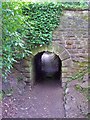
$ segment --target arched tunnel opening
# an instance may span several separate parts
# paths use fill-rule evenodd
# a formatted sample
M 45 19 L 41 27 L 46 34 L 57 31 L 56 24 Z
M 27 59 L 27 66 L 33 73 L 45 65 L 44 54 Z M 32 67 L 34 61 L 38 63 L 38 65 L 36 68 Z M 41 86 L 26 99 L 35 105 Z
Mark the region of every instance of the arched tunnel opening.
M 33 64 L 33 66 L 35 83 L 44 83 L 49 84 L 47 83 L 51 84 L 54 83 L 52 84 L 58 83 L 61 87 L 62 83 L 62 62 L 58 55 L 57 56 L 54 52 L 44 51 L 42 52 L 37 53 L 34 57 Z

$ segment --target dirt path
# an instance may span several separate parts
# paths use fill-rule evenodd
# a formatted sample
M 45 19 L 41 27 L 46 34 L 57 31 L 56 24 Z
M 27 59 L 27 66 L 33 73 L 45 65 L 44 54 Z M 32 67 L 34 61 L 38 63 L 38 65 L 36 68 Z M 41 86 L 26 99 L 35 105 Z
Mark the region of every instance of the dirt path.
M 77 91 L 76 92 L 75 86 L 78 82 L 79 85 L 79 81 L 72 81 L 66 85 L 66 82 L 65 85 L 63 83 L 63 87 L 62 89 L 58 83 L 50 84 L 38 84 L 33 87 L 31 91 L 31 89 L 29 85 L 24 85 L 26 84 L 22 80 L 18 82 L 17 80 L 18 76 L 20 79 L 20 74 L 19 72 L 14 70 L 14 71 L 11 75 L 10 73 L 8 80 L 9 78 L 10 83 L 13 88 L 13 92 L 12 96 L 5 96 L 2 102 L 2 114 L 3 118 L 65 118 L 86 118 L 86 116 L 88 112 L 88 102 L 86 98 L 81 92 Z M 84 81 L 87 81 L 87 77 L 86 78 L 85 76 Z M 80 85 L 87 83 L 85 82 L 83 83 Z
M 23 89 L 20 85 L 19 83 L 20 90 L 18 87 L 14 89 L 14 92 L 12 96 L 10 97 L 5 97 L 3 100 L 3 109 L 2 114 L 3 112 L 3 118 L 64 118 L 65 114 L 64 107 L 63 94 L 63 90 L 58 84 L 58 82 L 55 86 L 55 84 L 51 86 L 50 85 L 40 84 L 35 85 L 32 89 L 31 91 L 29 86 L 28 86 Z M 11 79 L 13 79 L 12 77 Z

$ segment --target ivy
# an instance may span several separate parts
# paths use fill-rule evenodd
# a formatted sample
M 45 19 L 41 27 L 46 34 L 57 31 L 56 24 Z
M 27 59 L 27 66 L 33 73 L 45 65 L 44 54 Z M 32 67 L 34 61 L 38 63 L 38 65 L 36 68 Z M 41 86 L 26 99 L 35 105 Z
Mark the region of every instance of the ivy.
M 17 61 L 17 59 L 21 59 L 25 57 L 29 52 L 26 47 L 25 44 L 25 42 L 21 39 L 24 37 L 25 33 L 24 28 L 24 24 L 25 18 L 22 14 L 22 12 L 21 7 L 23 3 L 21 2 L 3 2 L 2 5 L 2 18 L 3 16 L 2 22 L 3 26 L 2 24 L 2 52 L 3 52 L 2 56 L 3 62 L 2 66 L 3 70 L 3 77 L 5 78 L 8 72 L 10 72 L 10 70 L 12 67 L 13 63 Z
M 39 3 L 21 2 L 2 2 L 2 42 L 2 57 L 3 61 L 2 63 L 3 73 L 3 77 L 5 78 L 12 67 L 14 62 L 17 62 L 18 59 L 22 59 L 33 53 L 30 51 L 36 47 L 41 45 L 48 44 L 52 41 L 52 33 L 55 28 L 59 25 L 60 21 L 60 17 L 62 14 L 62 10 L 65 9 L 72 7 L 71 8 L 78 6 L 82 7 L 82 4 L 84 8 L 84 4 L 81 3 L 77 5 L 73 3 L 70 6 L 70 3 L 51 3 L 53 2 L 47 3 Z M 1 69 L 1 64 L 0 67 Z
M 26 22 L 25 21 L 26 25 L 26 31 L 27 29 L 26 40 L 27 46 L 33 48 L 35 46 L 43 45 L 45 44 L 49 44 L 52 40 L 52 31 L 58 26 L 60 21 L 60 17 L 62 10 L 61 4 L 47 3 L 42 4 L 40 3 L 31 3 L 26 6 L 23 6 L 22 11 L 23 9 L 23 14 L 27 16 L 28 16 Z
M 3 2 L 2 5 L 2 15 L 3 19 L 2 39 L 2 46 L 3 56 L 2 54 L 3 62 L 3 66 L 2 64 L 3 69 L 3 73 L 4 79 L 9 71 L 10 73 L 10 69 L 11 69 L 14 62 L 17 62 L 17 59 L 21 59 L 26 57 L 31 54 L 32 49 L 36 46 L 47 44 L 49 44 L 52 40 L 52 31 L 58 26 L 60 18 L 61 10 L 62 12 L 61 4 L 47 3 L 43 4 L 39 3 L 33 3 L 15 2 Z

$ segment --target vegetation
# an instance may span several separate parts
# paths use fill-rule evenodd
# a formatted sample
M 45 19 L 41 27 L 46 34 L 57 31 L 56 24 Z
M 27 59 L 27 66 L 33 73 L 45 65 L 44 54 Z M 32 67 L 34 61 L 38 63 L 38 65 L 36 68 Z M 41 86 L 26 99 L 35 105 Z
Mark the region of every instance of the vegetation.
M 40 45 L 49 44 L 52 40 L 52 32 L 58 25 L 60 20 L 60 16 L 62 12 L 63 9 L 80 7 L 85 8 L 85 7 L 87 3 L 83 3 L 82 5 L 82 1 L 79 5 L 79 3 L 51 3 L 53 2 L 45 3 L 41 3 L 15 2 L 3 2 L 2 5 L 2 15 L 3 19 L 2 39 L 2 44 L 3 56 L 2 54 L 3 64 L 2 66 L 3 70 L 3 77 L 6 78 L 7 73 L 10 72 L 10 68 L 11 69 L 14 62 L 17 62 L 17 59 L 21 59 L 24 58 L 29 55 L 32 54 L 32 49 Z
M 2 24 L 3 22 L 2 37 L 2 43 L 3 57 L 2 55 L 3 60 L 3 64 L 2 68 L 3 67 L 5 75 L 6 75 L 8 71 L 9 71 L 12 66 L 13 62 L 16 62 L 17 57 L 18 58 L 22 59 L 20 58 L 24 58 L 22 57 L 25 56 L 26 52 L 28 53 L 27 49 L 26 48 L 23 40 L 22 39 L 24 35 L 24 23 L 25 19 L 22 14 L 22 10 L 21 9 L 22 3 L 17 3 L 6 2 L 2 3 L 2 9 L 3 7 L 2 12 L 3 20 Z
M 47 4 L 49 3 L 42 4 L 36 3 L 38 4 L 31 3 L 27 6 L 24 6 L 23 9 L 23 14 L 27 16 L 28 16 L 28 18 L 26 22 L 26 27 L 27 25 L 26 29 L 27 31 L 26 38 L 27 39 L 26 42 L 27 43 L 30 43 L 26 45 L 28 46 L 29 45 L 29 48 L 34 48 L 35 46 L 47 44 L 52 41 L 52 32 L 58 25 L 60 20 L 61 10 L 62 12 L 61 4 L 55 4 L 51 3 Z
M 76 74 L 72 75 L 72 76 L 68 82 L 72 81 L 73 80 L 77 80 L 82 82 L 84 77 L 87 73 L 90 74 L 90 67 L 88 67 L 88 63 L 84 62 L 86 63 L 80 62 L 82 63 L 78 63 L 79 67 L 81 70 L 77 71 Z M 80 92 L 83 93 L 87 98 L 89 102 L 90 100 L 89 92 L 90 90 L 90 86 L 89 85 L 85 88 L 83 88 L 80 84 L 76 84 L 78 85 L 75 85 L 75 89 Z M 87 79 L 87 81 L 88 81 L 88 80 Z
M 81 1 L 79 2 L 64 2 L 62 5 L 64 9 L 74 10 L 73 9 L 75 10 L 79 10 L 88 9 L 88 2 Z
M 79 71 L 78 69 L 70 78 L 69 81 L 76 80 L 83 80 L 83 76 L 84 77 L 86 73 L 90 73 L 90 68 L 88 66 L 88 62 L 76 62 L 76 63 L 78 66 Z
M 59 18 L 61 11 L 61 4 L 57 4 L 49 3 L 42 4 L 36 3 L 38 4 L 32 3 L 26 4 L 21 2 L 17 3 L 18 2 L 6 2 L 2 4 L 3 10 L 2 9 L 3 20 L 3 33 L 2 37 L 3 59 L 3 65 L 4 73 L 7 73 L 11 68 L 13 63 L 16 62 L 17 59 L 21 59 L 25 57 L 30 54 L 31 54 L 31 49 L 39 45 L 48 44 L 52 39 L 52 32 L 59 23 Z M 5 74 L 4 75 L 5 77 Z
M 80 92 L 84 94 L 88 100 L 89 102 L 90 100 L 89 92 L 90 90 L 90 86 L 86 87 L 88 88 L 82 88 L 79 84 L 75 86 L 75 89 Z
M 85 74 L 89 72 L 88 71 L 87 66 L 86 68 L 82 68 L 82 70 L 80 70 L 73 75 L 72 76 L 70 79 L 73 80 L 79 79 L 77 80 L 82 80 Z

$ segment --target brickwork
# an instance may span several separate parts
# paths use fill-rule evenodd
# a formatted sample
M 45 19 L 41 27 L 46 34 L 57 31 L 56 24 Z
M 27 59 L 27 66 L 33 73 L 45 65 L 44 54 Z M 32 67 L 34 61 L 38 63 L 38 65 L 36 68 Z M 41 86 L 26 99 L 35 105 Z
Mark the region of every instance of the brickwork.
M 88 60 L 88 11 L 64 11 L 62 17 L 61 15 L 60 24 L 58 27 L 53 33 L 53 40 L 52 44 L 48 46 L 38 47 L 36 49 L 32 50 L 33 55 L 24 60 L 20 61 L 22 62 L 22 66 L 19 68 L 22 68 L 21 71 L 24 76 L 24 80 L 29 81 L 27 80 L 31 81 L 31 85 L 32 84 L 34 83 L 34 79 L 33 64 L 32 65 L 34 56 L 39 52 L 46 51 L 48 51 L 53 52 L 59 56 L 62 61 L 62 81 L 65 82 L 71 77 L 73 73 L 77 71 L 79 68 L 77 63 L 80 62 L 87 62 Z M 20 65 L 20 64 L 21 63 L 17 64 Z M 18 69 L 17 65 L 16 66 Z
M 61 16 L 60 24 L 57 29 L 53 32 L 53 41 L 54 41 L 64 46 L 68 51 L 69 52 L 72 59 L 72 60 L 81 62 L 86 61 L 87 61 L 88 53 L 88 11 L 64 11 L 62 18 Z
M 65 11 L 64 10 L 63 15 L 60 20 L 60 24 L 53 33 L 53 40 L 54 42 L 59 44 L 61 45 L 68 51 L 71 58 L 72 64 L 73 64 L 72 68 L 70 68 L 67 72 L 65 68 L 63 76 L 68 78 L 68 77 L 76 72 L 80 69 L 81 69 L 78 65 L 78 63 L 85 62 L 83 63 L 87 63 L 88 61 L 88 11 Z M 69 67 L 70 66 L 72 65 L 68 64 L 68 69 Z M 64 65 L 66 64 L 64 61 Z

